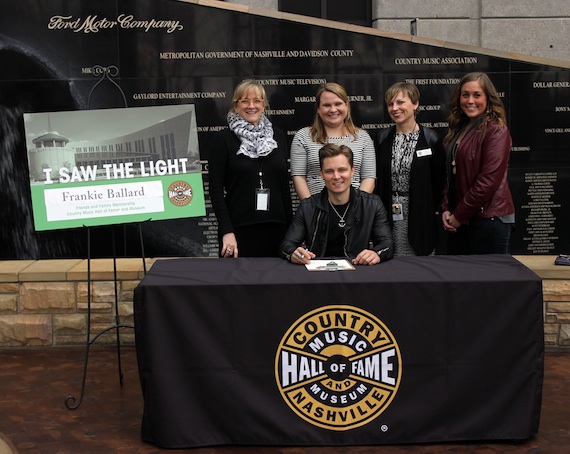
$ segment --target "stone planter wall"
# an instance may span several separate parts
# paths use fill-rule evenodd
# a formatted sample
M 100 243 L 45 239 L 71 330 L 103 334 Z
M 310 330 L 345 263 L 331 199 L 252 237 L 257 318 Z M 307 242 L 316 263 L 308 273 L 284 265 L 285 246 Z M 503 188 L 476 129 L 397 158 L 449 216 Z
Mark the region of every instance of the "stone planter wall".
M 0 348 L 13 347 L 49 347 L 79 345 L 85 345 L 88 325 L 87 272 L 88 261 L 79 259 L 66 259 L 62 260 L 19 261 L 0 261 Z M 91 338 L 107 328 L 116 325 L 115 314 L 114 269 L 112 259 L 91 259 Z M 134 289 L 145 274 L 142 259 L 117 259 L 117 296 L 119 320 L 125 324 L 133 325 L 133 299 Z M 134 331 L 129 328 L 121 328 L 120 333 L 121 342 L 134 344 Z M 112 330 L 100 336 L 97 340 L 98 344 L 116 343 L 116 331 Z M 148 270 L 154 260 L 146 260 Z
M 31 261 L 22 260 L 12 261 L 0 261 L 0 348 L 13 348 L 46 347 L 85 345 L 87 332 L 87 260 L 74 259 Z M 543 280 L 545 339 L 546 349 L 570 351 L 570 267 L 554 266 L 554 256 L 516 256 L 516 258 L 539 275 Z M 91 314 L 90 339 L 107 328 L 115 325 L 115 303 L 113 259 L 93 259 L 91 263 Z M 144 275 L 143 259 L 117 259 L 118 314 L 121 323 L 133 325 L 133 296 L 135 288 Z M 134 344 L 134 331 L 128 327 L 120 330 L 121 343 Z M 96 344 L 114 344 L 116 340 L 115 329 L 100 336 Z M 146 259 L 146 269 L 150 269 L 155 259 Z

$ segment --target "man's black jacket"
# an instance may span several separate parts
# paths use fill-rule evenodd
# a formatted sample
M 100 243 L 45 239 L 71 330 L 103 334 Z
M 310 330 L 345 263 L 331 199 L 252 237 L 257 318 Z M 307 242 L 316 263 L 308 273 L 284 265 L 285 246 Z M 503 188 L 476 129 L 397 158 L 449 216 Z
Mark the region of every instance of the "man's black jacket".
M 346 224 L 344 229 L 345 243 L 344 249 L 346 258 L 354 259 L 363 249 L 371 249 L 380 254 L 381 263 L 394 257 L 394 247 L 391 229 L 385 208 L 379 197 L 351 187 L 350 200 L 350 208 L 347 215 Z M 281 257 L 288 260 L 296 248 L 304 244 L 306 248 L 318 257 L 323 257 L 327 249 L 329 205 L 328 200 L 328 192 L 326 188 L 320 193 L 312 196 L 302 201 L 299 206 L 292 222 L 280 246 Z

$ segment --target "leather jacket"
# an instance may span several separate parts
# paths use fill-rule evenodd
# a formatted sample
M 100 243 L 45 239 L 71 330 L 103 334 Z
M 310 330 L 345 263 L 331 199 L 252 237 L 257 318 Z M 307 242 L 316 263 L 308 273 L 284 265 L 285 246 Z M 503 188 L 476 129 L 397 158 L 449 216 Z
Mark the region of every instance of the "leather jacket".
M 347 217 L 344 231 L 345 239 L 344 251 L 347 258 L 355 258 L 363 249 L 370 249 L 375 251 L 379 254 L 381 262 L 391 259 L 394 254 L 394 247 L 391 230 L 385 208 L 379 197 L 351 187 L 350 201 L 351 205 Z M 304 243 L 306 248 L 312 252 L 318 257 L 323 257 L 327 250 L 329 206 L 327 188 L 319 193 L 303 200 L 300 204 L 292 222 L 280 246 L 280 254 L 282 258 L 289 260 L 296 248 Z
M 450 211 L 461 224 L 468 224 L 470 219 L 498 217 L 514 213 L 515 209 L 507 179 L 508 173 L 508 165 L 512 141 L 509 130 L 506 125 L 500 127 L 495 123 L 490 123 L 484 133 L 477 127 L 472 128 L 465 136 L 457 148 L 455 156 L 456 165 L 455 184 L 450 190 L 449 184 L 444 193 L 442 204 L 443 211 Z M 448 149 L 448 175 L 453 177 L 451 164 L 453 151 Z

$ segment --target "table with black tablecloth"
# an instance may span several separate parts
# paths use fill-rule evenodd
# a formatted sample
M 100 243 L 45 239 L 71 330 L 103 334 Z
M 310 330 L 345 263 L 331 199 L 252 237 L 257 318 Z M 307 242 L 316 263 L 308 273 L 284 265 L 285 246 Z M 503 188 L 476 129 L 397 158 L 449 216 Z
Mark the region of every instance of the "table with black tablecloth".
M 262 258 L 217 259 L 195 258 L 158 260 L 136 289 L 134 298 L 136 345 L 144 405 L 141 438 L 164 448 L 181 448 L 212 445 L 363 445 L 484 440 L 524 440 L 537 433 L 540 414 L 544 359 L 542 285 L 539 277 L 508 254 L 481 256 L 443 256 L 398 258 L 372 267 L 360 266 L 350 271 L 310 271 L 280 259 Z

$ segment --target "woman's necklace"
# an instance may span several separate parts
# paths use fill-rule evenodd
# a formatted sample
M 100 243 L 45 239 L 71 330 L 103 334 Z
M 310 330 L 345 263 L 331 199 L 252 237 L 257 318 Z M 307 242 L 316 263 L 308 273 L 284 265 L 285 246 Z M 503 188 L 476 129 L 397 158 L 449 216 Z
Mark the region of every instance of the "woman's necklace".
M 399 127 L 396 128 L 396 132 L 400 133 L 401 134 L 411 134 L 420 130 L 417 123 L 414 118 L 414 124 L 410 131 L 405 131 L 403 130 L 408 128 Z
M 342 127 L 334 130 L 332 130 L 325 128 L 327 142 L 330 139 L 337 141 L 341 141 L 343 145 L 344 143 L 344 139 L 349 135 L 346 131 L 346 129 L 343 124 L 343 126 Z
M 328 200 L 330 205 L 336 214 L 339 218 L 338 226 L 341 228 L 344 228 L 346 224 L 345 217 L 347 214 L 348 210 L 350 206 L 350 202 L 349 201 L 344 212 L 342 216 L 338 212 L 335 207 L 330 200 L 329 198 Z
M 453 145 L 451 154 L 452 158 L 451 167 L 452 165 L 452 172 L 455 176 L 456 172 L 456 164 L 457 150 L 459 147 L 461 142 L 466 135 L 472 127 L 472 126 L 467 125 L 467 127 L 463 126 L 460 132 L 456 141 Z

